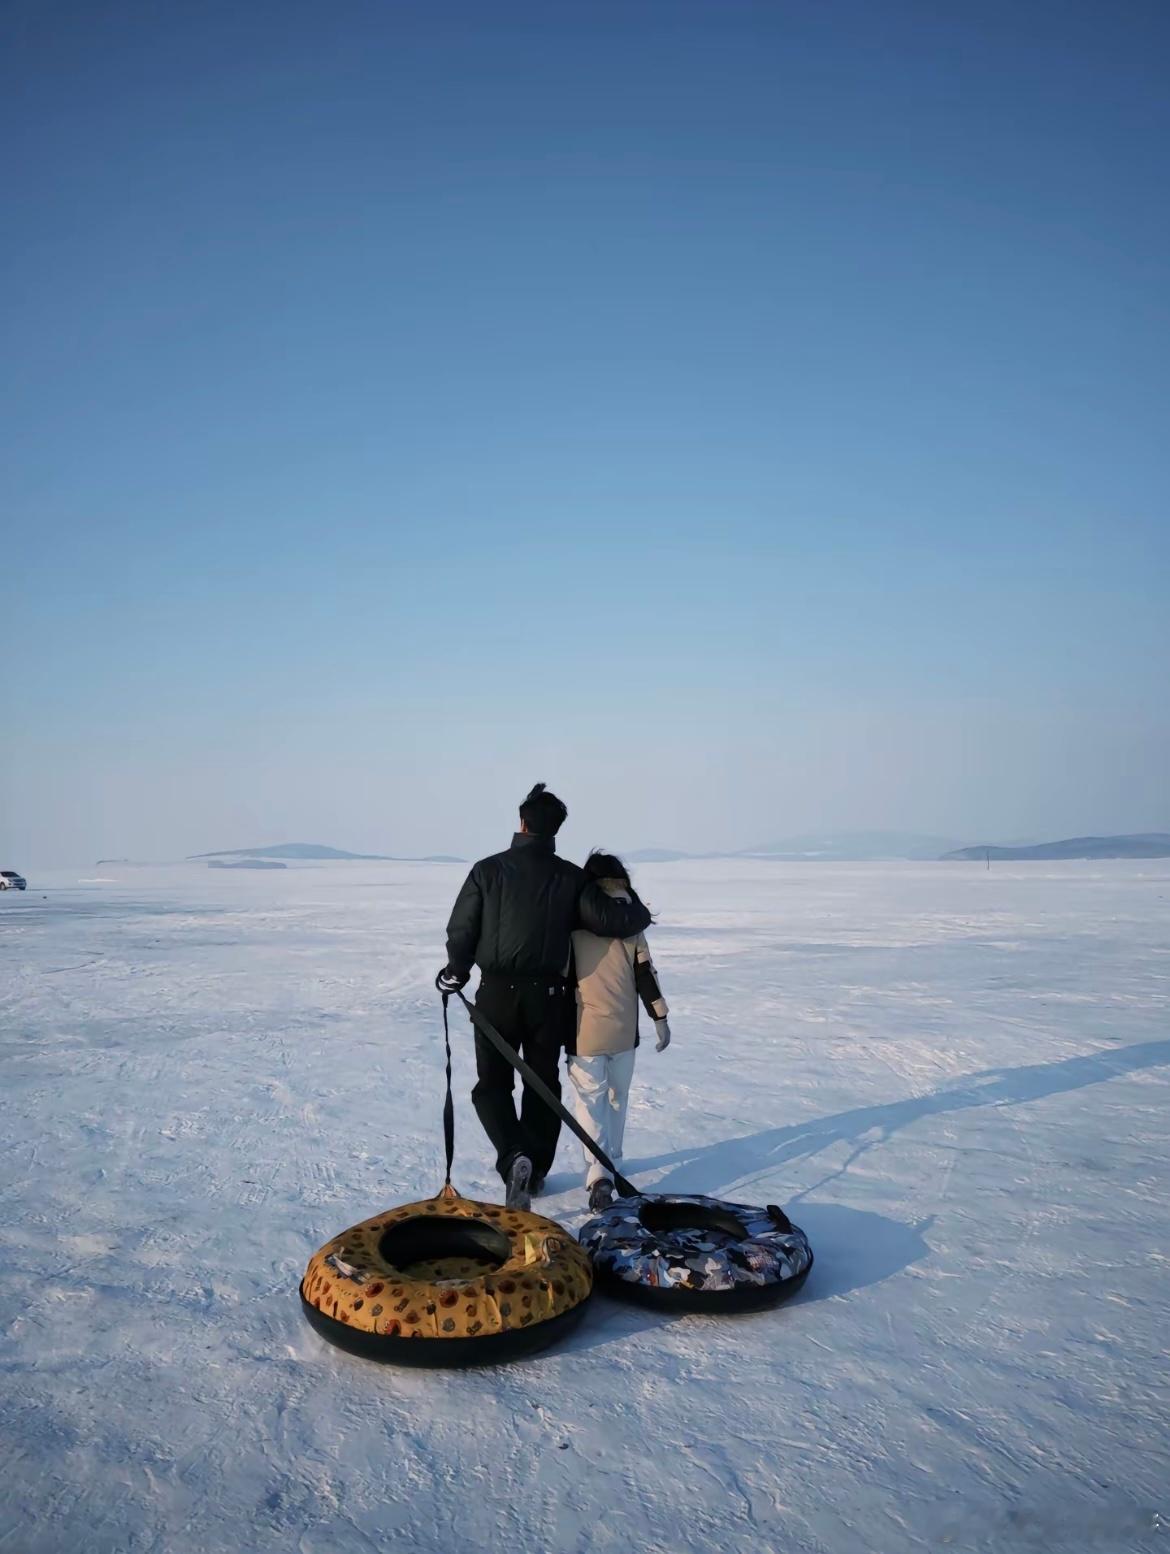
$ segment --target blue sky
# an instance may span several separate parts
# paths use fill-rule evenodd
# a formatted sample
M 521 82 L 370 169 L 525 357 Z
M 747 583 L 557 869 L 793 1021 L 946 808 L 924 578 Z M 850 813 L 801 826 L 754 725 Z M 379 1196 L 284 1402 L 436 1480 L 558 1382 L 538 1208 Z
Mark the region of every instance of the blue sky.
M 0 506 L 5 583 L 0 849 L 18 864 L 179 853 L 293 837 L 388 851 L 481 851 L 509 831 L 516 796 L 542 776 L 571 802 L 569 844 L 742 846 L 813 829 L 901 827 L 972 839 L 1170 826 L 1167 588 L 1168 217 L 1163 185 L 1170 16 L 1162 4 L 505 4 L 14 4 L 0 20 L 0 161 L 4 184 Z

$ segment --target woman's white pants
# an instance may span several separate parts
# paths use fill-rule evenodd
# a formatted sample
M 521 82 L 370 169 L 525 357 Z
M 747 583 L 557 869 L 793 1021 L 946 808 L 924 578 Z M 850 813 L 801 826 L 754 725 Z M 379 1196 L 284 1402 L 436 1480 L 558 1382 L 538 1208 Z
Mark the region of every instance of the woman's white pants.
M 567 1068 L 574 1087 L 576 1115 L 583 1128 L 591 1135 L 620 1171 L 622 1164 L 622 1150 L 629 1090 L 637 1052 L 632 1048 L 620 1053 L 587 1057 L 571 1056 Z M 609 1175 L 592 1154 L 584 1150 L 587 1171 L 586 1187 Z

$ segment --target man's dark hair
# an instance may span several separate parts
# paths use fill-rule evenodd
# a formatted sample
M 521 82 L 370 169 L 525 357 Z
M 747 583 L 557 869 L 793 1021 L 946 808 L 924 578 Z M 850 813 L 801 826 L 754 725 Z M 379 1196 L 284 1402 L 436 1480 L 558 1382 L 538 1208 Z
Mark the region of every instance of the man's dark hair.
M 592 880 L 613 879 L 618 880 L 628 886 L 632 885 L 626 868 L 620 859 L 599 849 L 594 849 L 587 858 L 584 867 L 584 871 L 587 877 Z
M 541 782 L 534 786 L 519 807 L 520 818 L 534 835 L 555 836 L 563 824 L 568 814 L 567 806 Z

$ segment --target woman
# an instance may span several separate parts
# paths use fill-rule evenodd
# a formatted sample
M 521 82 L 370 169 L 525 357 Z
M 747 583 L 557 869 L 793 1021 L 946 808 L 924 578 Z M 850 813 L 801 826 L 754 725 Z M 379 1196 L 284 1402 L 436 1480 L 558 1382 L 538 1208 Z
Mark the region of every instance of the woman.
M 638 1042 L 638 1000 L 642 1002 L 655 1025 L 657 1051 L 665 1050 L 671 1039 L 667 1013 L 644 934 L 626 940 L 601 938 L 581 928 L 572 934 L 577 983 L 577 1025 L 575 1049 L 569 1060 L 569 1073 L 574 1085 L 578 1120 L 620 1170 L 628 1095 Z M 584 874 L 620 901 L 637 900 L 627 870 L 617 857 L 595 850 L 586 861 Z M 614 1186 L 607 1172 L 589 1152 L 585 1151 L 590 1212 L 598 1213 L 612 1201 Z

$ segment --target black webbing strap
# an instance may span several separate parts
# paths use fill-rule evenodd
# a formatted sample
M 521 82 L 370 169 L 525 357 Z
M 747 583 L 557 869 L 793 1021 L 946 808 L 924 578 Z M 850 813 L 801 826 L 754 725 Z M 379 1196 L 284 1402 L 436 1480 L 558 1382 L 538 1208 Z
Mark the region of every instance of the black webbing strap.
M 446 1092 L 443 1110 L 443 1122 L 445 1153 L 445 1186 L 450 1186 L 454 1147 L 454 1113 L 452 1089 L 452 1062 L 447 1008 L 448 996 L 445 992 L 442 996 L 444 1032 L 446 1053 Z
M 609 1157 L 563 1105 L 544 1081 L 505 1040 L 481 1011 L 459 990 L 457 995 L 464 1005 L 474 1025 L 521 1077 L 525 1085 L 540 1097 L 593 1155 L 611 1177 L 620 1196 L 639 1197 L 638 1190 L 618 1172 Z M 448 1040 L 448 1109 L 450 1105 L 450 1049 Z M 445 1033 L 447 1024 L 446 1011 L 447 995 L 443 994 Z M 445 1107 L 444 1118 L 446 1128 L 448 1112 Z M 450 1136 L 453 1140 L 453 1121 Z

